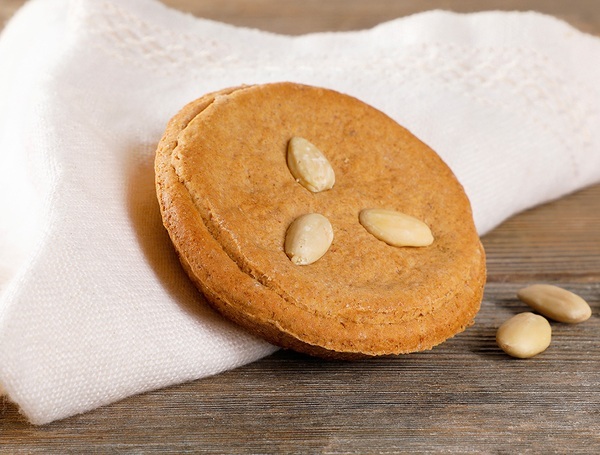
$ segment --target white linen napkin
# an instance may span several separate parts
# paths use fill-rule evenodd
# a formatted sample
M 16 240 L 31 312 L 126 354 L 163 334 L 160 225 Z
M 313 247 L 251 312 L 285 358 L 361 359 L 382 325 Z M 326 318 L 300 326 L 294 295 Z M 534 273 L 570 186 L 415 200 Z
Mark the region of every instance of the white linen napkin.
M 25 5 L 7 26 L 0 38 L 0 385 L 33 424 L 40 424 L 83 412 L 134 394 L 218 373 L 272 353 L 275 348 L 244 333 L 211 311 L 182 272 L 161 222 L 153 186 L 153 154 L 167 121 L 181 106 L 207 92 L 230 86 L 287 80 L 332 88 L 355 96 L 389 114 L 434 148 L 451 165 L 471 199 L 478 228 L 482 235 L 513 214 L 600 180 L 600 42 L 553 18 L 534 13 L 484 13 L 461 15 L 445 12 L 430 12 L 389 22 L 365 31 L 287 37 L 201 20 L 168 9 L 154 0 L 34 0 Z

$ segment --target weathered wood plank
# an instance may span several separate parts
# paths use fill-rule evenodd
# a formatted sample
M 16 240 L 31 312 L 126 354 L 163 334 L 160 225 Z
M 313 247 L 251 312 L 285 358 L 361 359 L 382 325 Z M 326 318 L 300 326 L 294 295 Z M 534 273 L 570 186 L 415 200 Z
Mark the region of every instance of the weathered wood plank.
M 505 222 L 501 228 L 492 232 L 485 237 L 485 245 L 488 258 L 488 281 L 523 281 L 538 280 L 598 283 L 600 279 L 600 188 L 596 186 L 576 193 L 540 209 L 526 212 Z

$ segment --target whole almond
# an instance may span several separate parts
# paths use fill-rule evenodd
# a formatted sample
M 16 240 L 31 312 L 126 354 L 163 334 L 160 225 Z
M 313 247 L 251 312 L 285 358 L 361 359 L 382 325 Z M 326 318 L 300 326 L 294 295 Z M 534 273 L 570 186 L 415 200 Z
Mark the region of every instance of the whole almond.
M 406 246 L 419 247 L 431 245 L 434 239 L 430 229 L 425 223 L 413 217 L 397 211 L 382 209 L 363 209 L 359 215 L 359 220 L 366 230 L 378 239 L 383 241 L 393 246 Z
M 299 217 L 292 222 L 288 228 L 286 235 L 284 247 L 285 252 L 292 262 L 297 265 L 305 265 L 312 264 L 323 256 L 328 250 L 333 240 L 333 231 L 330 221 L 324 216 L 317 213 L 311 213 Z
M 592 313 L 590 306 L 583 298 L 569 291 L 554 285 L 544 284 L 536 284 L 519 290 L 517 294 L 518 298 L 530 306 L 531 308 L 549 318 L 559 322 L 568 323 L 578 323 L 589 319 Z
M 287 165 L 292 175 L 296 180 L 300 184 L 312 192 L 321 192 L 332 188 L 335 182 L 335 174 L 331 165 L 323 153 L 313 144 L 307 140 L 301 137 L 294 137 L 288 142 L 287 155 Z
M 506 353 L 511 356 L 519 358 L 530 358 L 546 350 L 550 343 L 552 331 L 549 322 L 542 316 L 529 312 L 525 312 L 516 315 L 504 322 L 498 329 L 496 335 L 496 340 L 499 347 Z

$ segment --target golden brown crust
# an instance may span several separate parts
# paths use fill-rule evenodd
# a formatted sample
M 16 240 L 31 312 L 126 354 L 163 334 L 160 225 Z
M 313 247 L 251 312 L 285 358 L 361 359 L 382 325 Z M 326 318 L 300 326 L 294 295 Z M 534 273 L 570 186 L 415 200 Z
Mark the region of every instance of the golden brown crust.
M 276 344 L 319 356 L 344 357 L 406 353 L 428 349 L 467 328 L 479 309 L 485 278 L 485 258 L 473 222 L 468 198 L 450 170 L 433 151 L 384 114 L 351 97 L 333 91 L 291 83 L 280 83 L 227 89 L 192 102 L 171 120 L 157 150 L 156 167 L 157 190 L 164 222 L 186 271 L 216 309 L 252 332 Z M 357 222 L 360 209 L 373 207 L 399 210 L 425 221 L 431 228 L 436 241 L 426 248 L 394 248 L 374 238 Z M 311 212 L 323 213 L 332 222 L 335 238 L 326 256 L 308 266 L 294 266 L 282 250 L 286 228 L 297 216 Z M 292 136 L 302 136 L 315 144 L 327 156 L 337 174 L 334 189 L 313 194 L 294 181 L 285 163 L 286 144 Z

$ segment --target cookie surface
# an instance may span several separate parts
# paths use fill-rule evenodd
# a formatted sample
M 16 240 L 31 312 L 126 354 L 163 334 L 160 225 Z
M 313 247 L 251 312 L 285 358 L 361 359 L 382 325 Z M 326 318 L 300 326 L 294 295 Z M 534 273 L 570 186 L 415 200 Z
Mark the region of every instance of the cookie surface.
M 156 185 L 163 220 L 186 271 L 211 304 L 224 315 L 274 344 L 315 355 L 334 357 L 397 354 L 429 349 L 468 327 L 479 309 L 485 281 L 485 256 L 472 220 L 470 205 L 461 185 L 438 155 L 388 116 L 352 97 L 329 90 L 291 83 L 279 83 L 226 89 L 191 102 L 171 120 L 156 153 Z M 359 212 L 367 207 L 399 210 L 428 224 L 435 241 L 429 247 L 393 247 L 373 237 L 359 222 Z M 284 252 L 285 231 L 295 218 L 314 211 L 328 217 L 335 235 L 329 251 L 315 263 L 305 266 L 294 265 Z M 336 180 L 332 189 L 318 193 L 309 192 L 293 178 L 286 163 L 287 143 L 295 135 L 316 144 L 334 168 Z

